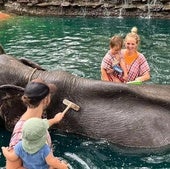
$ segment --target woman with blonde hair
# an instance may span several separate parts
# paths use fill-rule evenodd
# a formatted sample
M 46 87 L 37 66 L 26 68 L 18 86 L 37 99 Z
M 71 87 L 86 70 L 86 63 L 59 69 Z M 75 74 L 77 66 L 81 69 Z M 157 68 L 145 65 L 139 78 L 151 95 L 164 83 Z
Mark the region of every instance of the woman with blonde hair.
M 140 38 L 138 34 L 137 33 L 138 30 L 137 27 L 133 27 L 131 30 L 131 32 L 127 34 L 124 41 L 125 49 L 121 49 L 123 50 L 121 52 L 124 58 L 125 62 L 128 72 L 128 82 L 133 81 L 137 81 L 141 82 L 146 81 L 150 79 L 150 68 L 148 63 L 144 55 L 138 51 L 138 47 L 140 42 Z

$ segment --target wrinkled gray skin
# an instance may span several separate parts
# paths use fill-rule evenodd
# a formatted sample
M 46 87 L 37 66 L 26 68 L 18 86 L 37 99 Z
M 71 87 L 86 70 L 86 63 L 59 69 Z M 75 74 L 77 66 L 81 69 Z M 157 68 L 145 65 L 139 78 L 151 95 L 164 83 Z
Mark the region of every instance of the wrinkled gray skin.
M 61 102 L 65 98 L 79 105 L 81 108 L 79 112 L 71 110 L 67 113 L 62 122 L 58 125 L 56 127 L 64 131 L 82 135 L 97 139 L 103 138 L 112 143 L 129 147 L 137 147 L 150 148 L 161 147 L 170 145 L 170 85 L 144 85 L 138 86 L 122 84 L 116 84 L 111 82 L 107 82 L 82 78 L 75 76 L 63 71 L 51 71 L 41 70 L 41 67 L 28 61 L 22 60 L 17 60 L 16 58 L 3 54 L 5 55 L 0 55 L 0 91 L 1 101 L 0 99 L 1 106 L 0 115 L 1 119 L 4 123 L 4 125 L 8 130 L 12 130 L 16 122 L 25 110 L 25 106 L 21 102 L 20 98 L 23 93 L 23 88 L 27 83 L 35 67 L 39 68 L 32 75 L 31 79 L 40 78 L 48 82 L 54 83 L 57 86 L 58 90 L 52 98 L 52 102 L 49 108 L 46 112 L 48 118 L 53 117 L 58 112 L 64 111 L 65 105 Z

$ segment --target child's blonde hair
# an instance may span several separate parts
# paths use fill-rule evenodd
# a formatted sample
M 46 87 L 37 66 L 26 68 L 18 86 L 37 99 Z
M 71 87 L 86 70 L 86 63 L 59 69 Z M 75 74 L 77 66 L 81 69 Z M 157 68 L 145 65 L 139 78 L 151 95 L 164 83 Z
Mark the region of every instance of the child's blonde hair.
M 135 39 L 137 44 L 139 45 L 140 41 L 140 38 L 138 34 L 138 30 L 137 27 L 133 27 L 131 30 L 131 32 L 126 35 L 125 40 L 125 42 L 127 38 L 130 37 L 134 38 Z

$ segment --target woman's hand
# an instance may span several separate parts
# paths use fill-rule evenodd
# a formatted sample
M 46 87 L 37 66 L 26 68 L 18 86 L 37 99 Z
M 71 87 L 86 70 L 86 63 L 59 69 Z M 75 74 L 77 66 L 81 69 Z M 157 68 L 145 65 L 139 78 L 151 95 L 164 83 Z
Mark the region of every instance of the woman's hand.
M 60 122 L 63 118 L 65 114 L 62 112 L 57 113 L 54 117 L 55 118 L 49 119 L 48 118 L 49 126 L 51 126 Z

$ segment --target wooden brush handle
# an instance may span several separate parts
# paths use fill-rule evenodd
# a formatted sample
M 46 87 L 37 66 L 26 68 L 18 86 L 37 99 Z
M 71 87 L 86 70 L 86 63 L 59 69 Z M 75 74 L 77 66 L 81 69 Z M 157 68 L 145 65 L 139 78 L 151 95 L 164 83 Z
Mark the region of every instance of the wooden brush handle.
M 71 107 L 71 102 L 64 110 L 65 111 L 61 112 L 65 114 Z

